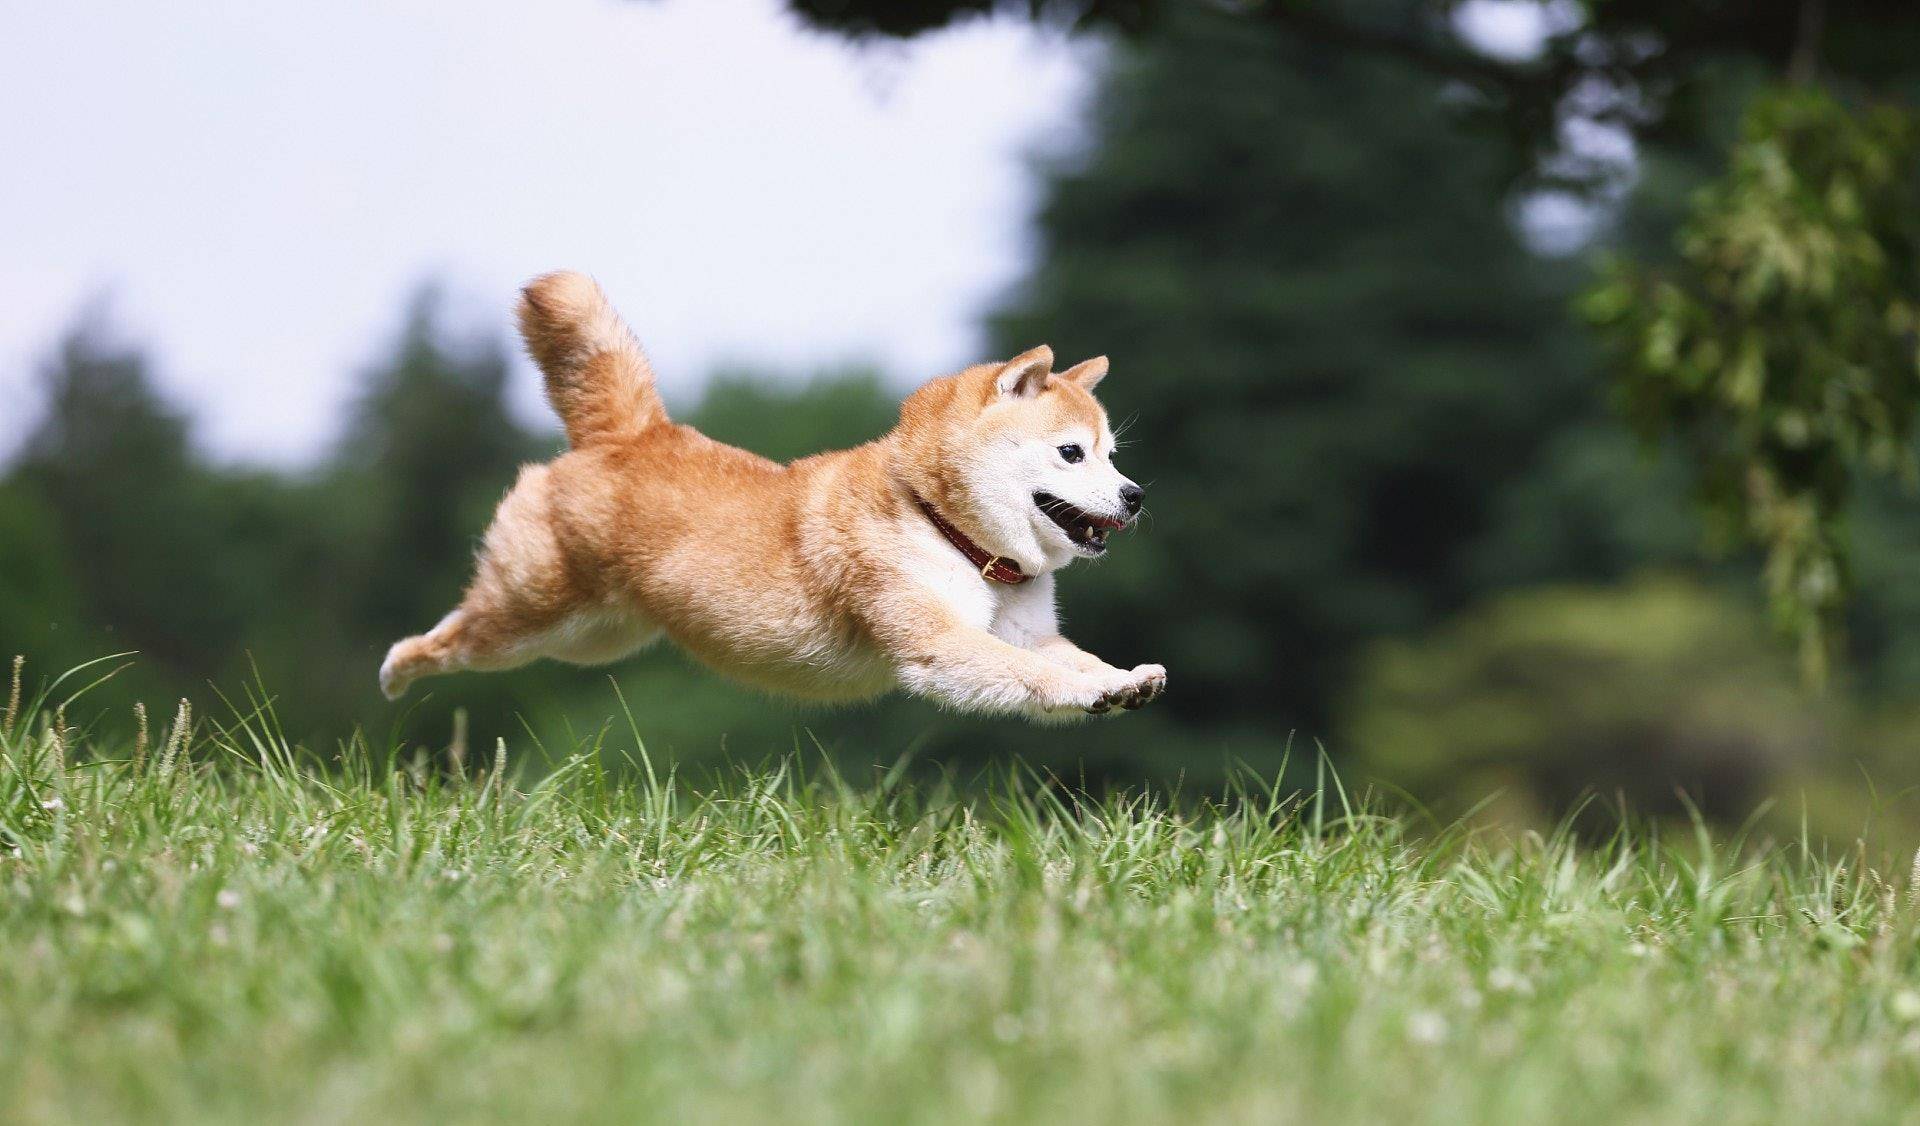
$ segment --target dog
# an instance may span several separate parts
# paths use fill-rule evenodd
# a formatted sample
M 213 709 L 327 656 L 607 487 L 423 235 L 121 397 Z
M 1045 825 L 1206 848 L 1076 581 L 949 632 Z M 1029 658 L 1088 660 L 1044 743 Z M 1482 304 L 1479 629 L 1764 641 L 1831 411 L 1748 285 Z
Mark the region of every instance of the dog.
M 1109 534 L 1137 521 L 1144 492 L 1113 465 L 1114 436 L 1093 391 L 1109 371 L 1103 356 L 1055 373 L 1047 346 L 931 381 L 905 399 L 896 428 L 866 445 L 780 464 L 712 439 L 667 417 L 649 360 L 592 278 L 564 270 L 537 278 L 522 290 L 517 320 L 571 448 L 552 462 L 523 467 L 485 534 L 473 578 L 460 604 L 428 632 L 393 644 L 379 671 L 381 689 L 396 700 L 419 678 L 464 670 L 503 671 L 545 657 L 589 666 L 619 660 L 665 636 L 721 674 L 772 692 L 820 702 L 862 701 L 899 687 L 953 710 L 1059 721 L 1141 707 L 1163 694 L 1168 676 L 1160 664 L 1113 667 L 1060 635 L 1053 574 L 1073 560 L 1103 555 Z

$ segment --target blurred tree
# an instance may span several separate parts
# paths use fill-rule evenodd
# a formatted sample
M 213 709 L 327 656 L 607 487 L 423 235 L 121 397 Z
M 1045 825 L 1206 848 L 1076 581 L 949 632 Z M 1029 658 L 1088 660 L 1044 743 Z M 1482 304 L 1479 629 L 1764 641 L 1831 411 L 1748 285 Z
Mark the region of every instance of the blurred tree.
M 1849 553 L 1858 594 L 1848 609 L 1843 632 L 1849 658 L 1846 666 L 1852 682 L 1880 697 L 1914 699 L 1920 696 L 1920 582 L 1915 581 L 1916 561 L 1920 561 L 1920 508 L 1907 488 L 1884 481 L 1869 482 L 1850 522 L 1852 540 Z
M 1595 293 L 1590 312 L 1613 340 L 1622 382 L 1644 432 L 1677 434 L 1698 472 L 1717 529 L 1737 528 L 1764 548 L 1775 620 L 1800 640 L 1804 668 L 1818 679 L 1851 586 L 1843 525 L 1859 476 L 1904 455 L 1920 406 L 1912 387 L 1920 355 L 1909 313 L 1917 296 L 1910 267 L 1919 176 L 1912 137 L 1920 133 L 1920 7 L 1909 0 L 1513 0 L 1503 6 L 1466 0 L 1269 0 L 1214 9 L 1248 25 L 1279 28 L 1326 51 L 1399 60 L 1448 80 L 1458 117 L 1497 121 L 1508 136 L 1506 171 L 1537 186 L 1605 195 L 1635 168 L 1616 147 L 1591 141 L 1608 130 L 1673 150 L 1712 143 L 1729 86 L 1761 90 L 1725 181 L 1700 199 L 1688 224 L 1682 258 L 1664 278 L 1622 259 Z M 1140 35 L 1175 35 L 1187 6 L 1164 0 L 788 0 L 810 24 L 853 36 L 910 36 L 969 17 L 1008 13 L 1073 28 L 1110 27 Z M 1497 57 L 1477 49 L 1461 29 L 1468 13 L 1533 24 L 1538 48 Z
M 782 462 L 829 450 L 849 448 L 880 436 L 898 420 L 898 403 L 881 385 L 879 372 L 864 367 L 820 372 L 804 380 L 774 378 L 768 373 L 724 368 L 710 379 L 687 421 L 711 436 Z
M 1624 801 L 1637 813 L 1684 815 L 1688 801 L 1715 821 L 1735 822 L 1750 814 L 1778 779 L 1827 755 L 1837 717 L 1798 691 L 1789 661 L 1765 643 L 1763 623 L 1742 604 L 1682 579 L 1648 578 L 1618 588 L 1544 587 L 1497 598 L 1418 640 L 1382 642 L 1368 651 L 1352 688 L 1343 742 L 1352 749 L 1356 776 L 1389 782 L 1434 804 L 1441 816 L 1456 815 L 1494 794 L 1503 819 L 1534 827 L 1550 826 L 1585 795 Z M 1821 827 L 1858 830 L 1857 812 L 1852 824 Z M 1588 822 L 1605 831 L 1604 816 Z
M 1364 54 L 1416 67 L 1453 85 L 1462 114 L 1498 123 L 1509 139 L 1507 168 L 1541 182 L 1588 189 L 1621 171 L 1619 163 L 1580 147 L 1569 121 L 1601 123 L 1666 143 L 1696 135 L 1701 103 L 1716 100 L 1724 67 L 1751 67 L 1777 79 L 1803 80 L 1819 72 L 1880 93 L 1912 88 L 1920 55 L 1920 7 L 1909 0 L 1439 0 L 1250 0 L 1204 7 L 1248 24 L 1287 32 L 1272 42 L 1310 42 L 1318 53 Z M 787 0 L 788 6 L 811 26 L 853 37 L 909 37 L 973 18 L 999 14 L 1077 30 L 1113 29 L 1142 39 L 1168 33 L 1195 6 L 1175 0 Z M 1471 7 L 1480 15 L 1537 28 L 1538 50 L 1495 56 L 1478 49 L 1461 31 L 1458 15 Z
M 281 482 L 283 502 L 301 515 L 276 531 L 275 580 L 281 591 L 300 593 L 257 623 L 249 642 L 266 685 L 277 693 L 281 720 L 300 735 L 343 734 L 356 721 L 380 732 L 403 714 L 385 706 L 374 687 L 374 672 L 389 643 L 428 627 L 456 603 L 469 576 L 477 539 L 520 464 L 551 454 L 558 441 L 534 435 L 514 418 L 505 399 L 511 364 L 497 337 L 459 341 L 441 324 L 441 289 L 426 282 L 409 299 L 390 352 L 367 368 L 340 437 L 319 472 L 302 481 Z M 434 739 L 444 739 L 452 707 L 468 707 L 492 734 L 505 734 L 531 685 L 524 681 L 481 690 L 439 692 L 430 716 Z
M 213 500 L 193 454 L 186 419 L 160 399 L 143 354 L 110 341 L 103 311 L 95 306 L 67 334 L 41 372 L 47 413 L 27 440 L 13 477 L 27 498 L 16 502 L 20 516 L 36 510 L 56 527 L 48 555 L 63 562 L 85 608 L 85 620 L 64 623 L 80 644 L 110 649 L 140 649 L 159 664 L 205 676 L 233 646 L 243 625 L 201 549 Z
M 1701 192 L 1680 236 L 1680 259 L 1665 271 L 1617 261 L 1584 304 L 1612 341 L 1630 414 L 1648 434 L 1677 433 L 1699 467 L 1710 510 L 1731 534 L 1748 534 L 1766 548 L 1768 584 L 1777 620 L 1801 640 L 1804 665 L 1816 678 L 1824 672 L 1830 636 L 1851 585 L 1842 523 L 1860 468 L 1898 470 L 1910 481 L 1915 475 L 1913 437 L 1920 414 L 1920 118 L 1890 108 L 1857 112 L 1821 91 L 1795 88 L 1755 101 L 1727 177 Z
M 1585 455 L 1555 445 L 1556 435 L 1604 415 L 1590 357 L 1562 311 L 1577 278 L 1570 264 L 1538 260 L 1519 244 L 1501 204 L 1499 146 L 1445 128 L 1437 82 L 1394 61 L 1327 53 L 1287 30 L 1218 14 L 1173 20 L 1151 47 L 1122 58 L 1100 93 L 1087 159 L 1053 171 L 1040 221 L 1043 260 L 1014 306 L 993 321 L 1002 354 L 1049 340 L 1068 361 L 1099 350 L 1116 358 L 1103 395 L 1139 441 L 1121 451 L 1121 465 L 1150 486 L 1148 532 L 1117 549 L 1090 614 L 1069 583 L 1069 610 L 1096 650 L 1177 667 L 1180 684 L 1161 706 L 1196 725 L 1248 726 L 1280 739 L 1297 723 L 1319 731 L 1356 643 L 1424 627 L 1502 582 L 1616 574 L 1627 563 L 1678 550 L 1645 465 L 1610 430 L 1589 435 Z M 1610 519 L 1637 487 L 1656 507 L 1641 521 Z M 1569 523 L 1568 489 L 1585 497 L 1594 521 Z
M 536 437 L 513 418 L 506 401 L 509 361 L 496 337 L 465 347 L 449 339 L 439 323 L 439 288 L 427 284 L 412 296 L 392 356 L 367 372 L 329 466 L 334 498 L 352 531 L 339 578 L 350 591 L 354 621 L 387 641 L 425 628 L 455 604 L 470 574 L 473 551 L 494 507 L 522 464 L 551 455 L 558 442 Z
M 74 663 L 87 658 L 78 648 L 83 639 L 72 634 L 82 619 L 83 598 L 75 580 L 75 568 L 65 555 L 59 521 L 35 490 L 15 481 L 0 482 L 0 661 L 31 651 L 39 661 Z

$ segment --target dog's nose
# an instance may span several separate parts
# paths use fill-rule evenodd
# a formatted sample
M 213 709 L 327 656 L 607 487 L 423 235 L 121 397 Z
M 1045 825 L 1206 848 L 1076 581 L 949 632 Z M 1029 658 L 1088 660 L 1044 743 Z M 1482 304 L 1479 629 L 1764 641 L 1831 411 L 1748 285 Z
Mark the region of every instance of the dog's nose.
M 1128 483 L 1120 488 L 1119 496 L 1130 516 L 1136 514 L 1141 510 L 1143 502 L 1143 489 L 1136 484 Z

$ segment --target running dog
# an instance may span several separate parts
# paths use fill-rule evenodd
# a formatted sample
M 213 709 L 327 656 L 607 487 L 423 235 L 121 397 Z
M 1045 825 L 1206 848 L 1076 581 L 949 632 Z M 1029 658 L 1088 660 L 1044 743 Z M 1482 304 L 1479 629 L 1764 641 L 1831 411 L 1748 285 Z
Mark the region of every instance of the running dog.
M 864 446 L 778 464 L 668 420 L 646 355 L 593 279 L 560 271 L 538 278 L 523 290 L 518 322 L 572 448 L 550 463 L 525 467 L 497 509 L 462 603 L 428 632 L 393 644 L 379 672 L 382 690 L 397 700 L 417 678 L 464 670 L 506 670 L 545 657 L 586 665 L 612 662 L 666 636 L 717 672 L 773 692 L 818 701 L 859 701 L 898 687 L 959 711 L 1010 713 L 1053 722 L 1143 706 L 1162 694 L 1168 674 L 1156 663 L 1120 669 L 1076 647 L 1059 632 L 1052 576 L 1074 558 L 1102 555 L 1110 533 L 1134 522 L 1144 493 L 1113 465 L 1114 437 L 1093 391 L 1109 368 L 1101 356 L 1056 373 L 1047 347 L 931 381 L 906 398 L 896 428 Z

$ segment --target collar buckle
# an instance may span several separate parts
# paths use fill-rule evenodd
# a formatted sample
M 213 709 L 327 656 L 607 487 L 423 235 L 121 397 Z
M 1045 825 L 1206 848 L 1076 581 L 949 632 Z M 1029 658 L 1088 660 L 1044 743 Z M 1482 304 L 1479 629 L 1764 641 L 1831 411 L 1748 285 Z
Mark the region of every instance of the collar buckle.
M 949 542 L 972 564 L 978 567 L 980 577 L 986 582 L 1016 585 L 1027 581 L 1033 577 L 1025 573 L 1016 560 L 995 555 L 982 548 L 944 518 L 931 505 L 917 495 L 912 498 L 922 511 Z

